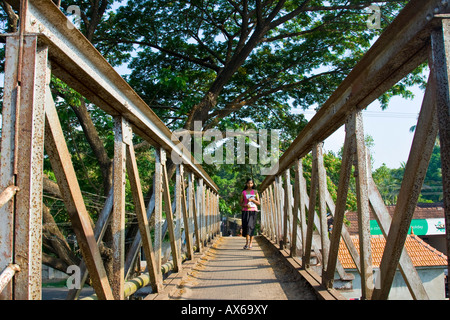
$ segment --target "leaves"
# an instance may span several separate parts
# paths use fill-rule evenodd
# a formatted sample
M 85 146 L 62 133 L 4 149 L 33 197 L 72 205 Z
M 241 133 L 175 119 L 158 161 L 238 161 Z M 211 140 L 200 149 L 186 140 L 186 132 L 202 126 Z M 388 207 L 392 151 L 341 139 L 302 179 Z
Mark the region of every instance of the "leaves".
M 258 2 L 211 1 L 129 1 L 108 17 L 107 24 L 117 26 L 101 43 L 110 41 L 117 45 L 132 46 L 128 49 L 137 51 L 129 66 L 132 70 L 128 80 L 144 99 L 171 128 L 184 127 L 191 111 L 196 119 L 203 121 L 205 127 L 214 127 L 227 116 L 237 113 L 240 118 L 247 117 L 253 121 L 259 121 L 258 116 L 262 109 L 270 110 L 284 104 L 296 107 L 307 108 L 313 105 L 321 105 L 341 82 L 367 49 L 380 31 L 368 29 L 366 22 L 370 14 L 367 1 L 278 1 L 262 3 Z M 382 7 L 384 27 L 394 16 L 406 1 L 390 1 Z M 406 94 L 404 87 L 399 87 L 393 94 Z M 215 96 L 207 103 L 209 92 Z M 203 102 L 201 108 L 190 111 Z M 272 114 L 266 120 L 274 121 Z M 239 110 L 247 108 L 241 115 Z M 413 77 L 412 82 L 421 80 Z M 388 101 L 388 95 L 383 98 Z

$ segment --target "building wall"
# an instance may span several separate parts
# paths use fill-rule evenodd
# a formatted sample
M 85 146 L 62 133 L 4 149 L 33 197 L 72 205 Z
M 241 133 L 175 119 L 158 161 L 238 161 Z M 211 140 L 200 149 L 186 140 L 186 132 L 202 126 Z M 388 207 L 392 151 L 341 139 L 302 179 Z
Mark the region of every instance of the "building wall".
M 445 266 L 440 266 L 438 267 L 420 267 L 416 268 L 423 283 L 426 291 L 431 300 L 445 300 L 445 283 L 444 274 Z M 397 270 L 389 296 L 389 300 L 411 300 L 412 297 L 400 272 Z M 355 277 L 351 284 L 347 283 L 346 288 L 348 289 L 340 289 L 339 292 L 348 299 L 359 299 L 361 296 L 361 283 L 360 276 L 356 269 L 346 269 L 346 272 L 354 275 Z M 335 288 L 344 287 L 343 283 L 339 281 L 335 281 Z M 376 277 L 379 269 L 377 268 L 374 272 Z M 336 273 L 335 278 L 339 277 Z M 352 290 L 348 288 L 352 286 Z

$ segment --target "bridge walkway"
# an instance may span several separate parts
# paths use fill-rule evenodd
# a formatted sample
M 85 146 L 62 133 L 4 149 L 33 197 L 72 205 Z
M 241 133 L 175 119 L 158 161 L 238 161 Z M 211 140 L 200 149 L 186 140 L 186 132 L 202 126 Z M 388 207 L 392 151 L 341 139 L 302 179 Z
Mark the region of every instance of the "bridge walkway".
M 251 250 L 244 250 L 245 239 L 241 237 L 221 237 L 216 242 L 197 263 L 188 275 L 183 278 L 175 292 L 168 299 L 196 300 L 316 300 L 317 297 L 314 290 L 300 274 L 287 265 L 284 258 L 272 248 L 263 236 L 256 237 Z

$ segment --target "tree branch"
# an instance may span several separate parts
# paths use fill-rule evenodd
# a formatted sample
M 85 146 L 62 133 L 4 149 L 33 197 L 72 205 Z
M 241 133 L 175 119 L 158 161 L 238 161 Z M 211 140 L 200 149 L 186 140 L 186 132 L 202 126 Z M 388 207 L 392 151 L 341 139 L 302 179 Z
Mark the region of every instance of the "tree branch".
M 312 1 L 310 0 L 305 0 L 298 8 L 293 11 L 274 21 L 270 20 L 271 21 L 272 21 L 269 26 L 270 29 L 273 29 L 282 24 L 292 19 L 298 15 L 302 12 L 305 11 L 305 8 L 308 3 Z
M 146 41 L 142 41 L 122 39 L 115 40 L 117 44 L 121 43 L 128 44 L 135 44 L 147 46 L 156 49 L 169 55 L 173 57 L 182 59 L 186 61 L 191 62 L 196 64 L 210 69 L 214 71 L 218 72 L 222 69 L 220 67 L 214 64 L 208 63 L 205 60 L 184 55 L 179 53 L 162 47 L 156 44 Z
M 229 115 L 234 112 L 238 111 L 244 106 L 253 104 L 263 97 L 265 97 L 277 92 L 284 91 L 288 90 L 292 88 L 320 77 L 327 75 L 335 74 L 344 71 L 339 68 L 334 70 L 320 73 L 293 83 L 286 84 L 275 87 L 265 91 L 261 91 L 256 95 L 246 100 L 244 98 L 244 94 L 240 95 L 222 109 L 214 111 L 210 116 L 209 119 L 214 119 L 206 126 L 205 126 L 204 130 L 211 128 L 218 124 L 221 119 Z

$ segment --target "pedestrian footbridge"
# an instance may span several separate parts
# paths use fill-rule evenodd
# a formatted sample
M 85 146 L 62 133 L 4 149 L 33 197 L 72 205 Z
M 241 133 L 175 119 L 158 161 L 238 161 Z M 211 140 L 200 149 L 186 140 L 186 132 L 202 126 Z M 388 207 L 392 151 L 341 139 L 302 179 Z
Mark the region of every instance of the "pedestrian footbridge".
M 220 236 L 219 191 L 215 183 L 156 115 L 76 28 L 67 28 L 67 17 L 49 0 L 8 1 L 20 12 L 21 27 L 17 33 L 2 35 L 6 42 L 5 82 L 3 94 L 0 190 L 0 299 L 42 300 L 41 268 L 42 264 L 43 174 L 44 149 L 49 159 L 84 261 L 74 269 L 82 285 L 88 280 L 96 294 L 86 299 L 118 300 L 134 298 L 142 288 L 148 287 L 147 300 L 170 299 L 343 299 L 334 288 L 335 281 L 357 281 L 343 268 L 338 256 L 339 246 L 346 246 L 357 269 L 362 299 L 387 299 L 398 269 L 413 299 L 429 299 L 429 295 L 404 245 L 436 137 L 439 133 L 441 148 L 443 195 L 446 218 L 447 248 L 450 237 L 450 101 L 449 97 L 450 53 L 450 8 L 447 0 L 412 0 L 385 31 L 284 153 L 260 187 L 261 201 L 261 235 L 252 250 L 243 250 L 243 238 Z M 389 215 L 370 173 L 368 153 L 365 147 L 361 112 L 372 102 L 425 61 L 430 65 L 430 75 L 394 216 Z M 94 226 L 90 220 L 49 86 L 50 76 L 55 76 L 114 118 L 114 166 L 113 187 Z M 346 133 L 337 195 L 328 194 L 321 142 L 343 125 Z M 154 148 L 153 195 L 149 201 L 144 201 L 136 156 L 132 140 L 133 136 L 139 136 Z M 343 222 L 350 179 L 352 175 L 356 178 L 359 246 L 354 245 Z M 374 270 L 370 240 L 370 211 L 375 216 L 386 242 L 379 270 Z M 137 227 L 134 237 L 125 244 L 125 184 L 127 180 L 132 191 Z M 113 253 L 112 270 L 105 269 L 100 250 L 107 225 L 111 227 Z M 311 152 L 313 161 L 311 178 L 305 179 L 301 160 Z M 165 234 L 169 239 L 170 262 L 163 262 Z M 332 233 L 328 228 L 326 218 L 328 212 L 334 217 Z M 77 300 L 80 289 L 75 287 L 67 295 Z M 141 259 L 144 255 L 147 268 L 142 272 Z

